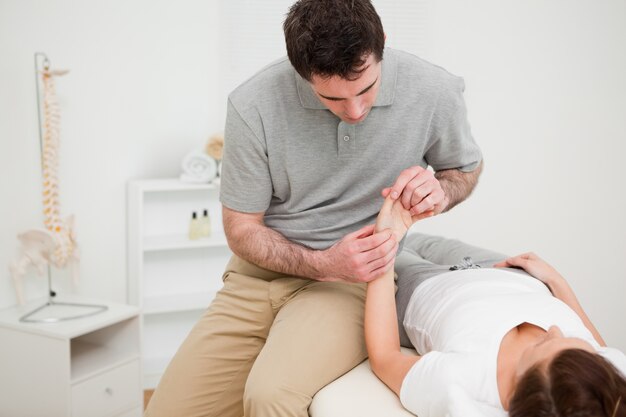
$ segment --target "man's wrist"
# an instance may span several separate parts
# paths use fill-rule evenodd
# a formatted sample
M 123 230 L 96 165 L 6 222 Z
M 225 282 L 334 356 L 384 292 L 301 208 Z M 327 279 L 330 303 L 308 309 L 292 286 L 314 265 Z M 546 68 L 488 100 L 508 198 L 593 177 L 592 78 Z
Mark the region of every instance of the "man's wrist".
M 328 276 L 327 269 L 327 260 L 325 256 L 326 250 L 310 250 L 308 253 L 308 265 L 310 270 L 309 274 L 309 278 L 319 281 L 322 280 Z
M 442 201 L 440 206 L 441 208 L 440 213 L 446 212 L 449 206 L 450 207 L 455 204 L 451 204 L 453 200 L 452 196 L 453 192 L 453 188 L 450 181 L 445 178 L 440 178 L 439 181 L 441 187 L 444 193 L 444 198 Z
M 466 199 L 474 189 L 476 185 L 483 168 L 483 162 L 481 161 L 478 167 L 469 172 L 464 172 L 459 169 L 453 169 L 441 170 L 434 173 L 435 177 L 440 183 L 440 185 L 448 201 L 443 211 L 448 211 Z

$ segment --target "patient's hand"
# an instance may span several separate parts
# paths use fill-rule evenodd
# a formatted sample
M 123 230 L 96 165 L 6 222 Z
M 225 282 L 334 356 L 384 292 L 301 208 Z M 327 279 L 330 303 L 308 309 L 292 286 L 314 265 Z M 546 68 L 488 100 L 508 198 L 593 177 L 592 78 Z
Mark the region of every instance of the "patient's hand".
M 498 263 L 494 264 L 494 267 L 517 267 L 521 268 L 534 277 L 548 285 L 551 288 L 558 281 L 564 279 L 557 270 L 534 253 L 526 253 L 506 259 Z
M 401 240 L 412 225 L 425 216 L 429 217 L 433 215 L 434 211 L 432 210 L 426 213 L 422 213 L 412 216 L 409 210 L 404 208 L 400 199 L 392 200 L 389 195 L 385 200 L 377 218 L 375 227 L 375 231 L 379 232 L 387 229 L 391 230 L 397 242 Z

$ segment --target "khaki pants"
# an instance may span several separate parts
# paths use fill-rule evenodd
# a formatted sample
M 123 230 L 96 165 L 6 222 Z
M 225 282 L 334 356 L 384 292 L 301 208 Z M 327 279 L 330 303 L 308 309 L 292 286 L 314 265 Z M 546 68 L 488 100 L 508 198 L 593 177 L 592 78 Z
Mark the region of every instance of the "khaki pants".
M 145 415 L 150 417 L 201 416 L 239 417 L 244 416 L 307 416 L 311 399 L 316 392 L 363 361 L 367 356 L 364 341 L 363 324 L 365 285 L 333 282 L 320 282 L 292 277 L 260 268 L 237 257 L 232 257 L 224 275 L 224 285 L 204 315 L 191 331 L 166 370 L 151 400 Z

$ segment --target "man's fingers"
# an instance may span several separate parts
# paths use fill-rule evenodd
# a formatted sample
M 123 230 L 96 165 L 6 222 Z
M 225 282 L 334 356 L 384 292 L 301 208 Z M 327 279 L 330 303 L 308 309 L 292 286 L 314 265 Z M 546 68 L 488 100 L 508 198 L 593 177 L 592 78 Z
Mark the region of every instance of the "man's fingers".
M 399 198 L 403 192 L 407 184 L 417 175 L 425 169 L 419 166 L 415 166 L 409 168 L 402 171 L 391 188 L 391 197 L 395 200 Z
M 396 254 L 397 254 L 398 244 L 394 243 L 390 250 L 383 256 L 373 260 L 367 264 L 368 268 L 370 268 L 370 273 L 386 265 L 395 258 Z
M 420 203 L 415 206 L 411 208 L 411 214 L 415 214 L 418 215 L 423 212 L 428 211 L 433 211 L 436 204 L 434 196 L 431 194 L 423 198 Z
M 389 238 L 376 247 L 373 248 L 367 251 L 361 252 L 352 258 L 350 263 L 357 277 L 365 277 L 371 273 L 372 269 L 378 268 L 381 264 L 379 260 L 383 259 L 385 263 L 388 261 L 389 257 L 394 258 L 397 251 L 398 244 L 394 239 Z
M 435 185 L 429 182 L 426 182 L 419 187 L 414 190 L 408 203 L 409 207 L 413 207 L 420 203 L 424 198 L 431 194 L 435 189 Z
M 434 176 L 432 171 L 425 169 L 418 173 L 418 175 L 406 186 L 413 191 L 407 197 L 410 199 L 402 202 L 406 209 L 417 204 L 433 190 L 438 187 L 438 181 Z
M 411 214 L 419 214 L 423 212 L 434 210 L 435 206 L 439 204 L 443 201 L 445 195 L 442 189 L 436 189 L 422 199 L 421 202 L 411 208 Z
M 422 175 L 423 171 L 410 181 L 406 186 L 402 194 L 401 199 L 403 207 L 408 210 L 412 207 L 411 206 L 416 204 L 429 194 L 430 194 L 433 188 L 432 184 L 429 183 L 427 175 Z M 413 201 L 416 201 L 416 203 L 412 204 Z
M 420 220 L 430 217 L 434 216 L 435 213 L 434 210 L 431 210 L 426 212 L 415 215 L 412 215 L 412 222 L 414 223 Z
M 367 279 L 367 283 L 381 276 L 387 272 L 392 268 L 393 268 L 395 261 L 395 257 L 394 257 L 381 267 L 372 271 L 369 275 Z
M 363 238 L 369 236 L 374 232 L 375 224 L 369 224 L 355 231 L 348 234 L 343 238 L 347 240 L 356 239 L 358 239 Z
M 393 234 L 390 229 L 386 229 L 386 230 L 377 234 L 377 235 L 381 235 L 380 237 L 375 235 L 372 236 L 367 243 L 372 245 L 367 249 L 361 251 L 364 256 L 363 261 L 366 263 L 372 262 L 374 260 L 385 256 L 388 252 L 392 250 L 397 243 L 393 238 Z M 376 237 L 376 239 L 372 238 Z M 358 243 L 362 243 L 362 241 Z
M 393 239 L 389 239 L 380 246 L 369 251 L 358 255 L 358 256 L 352 259 L 352 265 L 358 281 L 363 282 L 368 282 L 378 276 L 372 274 L 374 270 L 378 270 L 393 261 L 397 252 L 398 244 Z
M 387 241 L 392 237 L 392 233 L 390 229 L 385 229 L 385 230 L 371 234 L 372 235 L 364 237 L 358 239 L 355 243 L 355 248 L 356 252 L 366 252 L 374 249 L 378 247 L 382 244 Z

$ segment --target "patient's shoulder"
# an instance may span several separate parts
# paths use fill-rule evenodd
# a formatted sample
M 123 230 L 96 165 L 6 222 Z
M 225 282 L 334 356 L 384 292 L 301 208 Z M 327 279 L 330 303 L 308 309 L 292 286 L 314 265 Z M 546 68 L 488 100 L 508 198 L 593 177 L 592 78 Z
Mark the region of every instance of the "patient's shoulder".
M 456 386 L 463 390 L 471 400 L 496 408 L 499 406 L 499 399 L 495 381 L 495 372 L 490 372 L 490 357 L 488 352 L 451 352 L 431 351 L 423 356 L 410 370 L 403 381 L 400 398 L 404 406 L 412 412 L 422 417 L 447 415 L 450 402 L 450 388 Z

